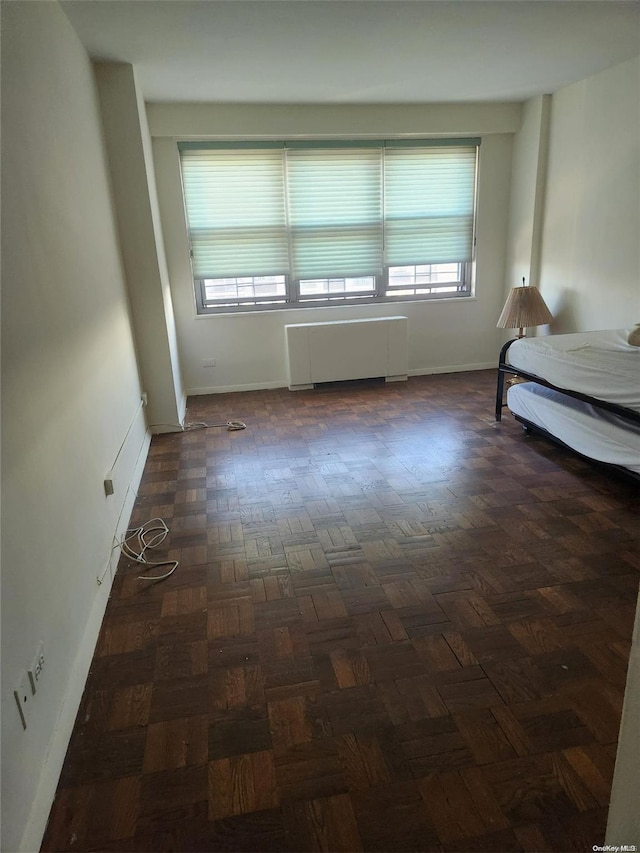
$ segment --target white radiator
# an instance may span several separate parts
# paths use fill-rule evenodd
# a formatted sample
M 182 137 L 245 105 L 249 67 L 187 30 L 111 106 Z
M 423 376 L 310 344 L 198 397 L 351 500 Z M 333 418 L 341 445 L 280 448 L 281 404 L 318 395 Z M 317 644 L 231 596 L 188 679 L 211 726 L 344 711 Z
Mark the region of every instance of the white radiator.
M 313 383 L 383 377 L 388 381 L 406 380 L 408 367 L 407 319 L 404 315 L 366 320 L 337 321 L 289 325 L 285 326 L 289 373 L 289 390 L 299 390 L 313 388 Z

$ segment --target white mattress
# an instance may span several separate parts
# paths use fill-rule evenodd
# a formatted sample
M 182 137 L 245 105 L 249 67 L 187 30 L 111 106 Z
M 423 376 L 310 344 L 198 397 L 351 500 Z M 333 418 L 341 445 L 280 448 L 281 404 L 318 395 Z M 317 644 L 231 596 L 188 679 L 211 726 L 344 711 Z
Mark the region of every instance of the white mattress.
M 630 330 L 607 330 L 515 340 L 508 351 L 506 357 L 509 364 L 542 378 L 559 387 L 575 391 L 640 412 L 640 347 L 632 346 L 626 341 Z
M 640 425 L 627 422 L 617 416 L 533 382 L 512 385 L 507 391 L 507 405 L 512 412 L 541 427 L 581 454 L 596 460 L 621 466 L 640 474 Z

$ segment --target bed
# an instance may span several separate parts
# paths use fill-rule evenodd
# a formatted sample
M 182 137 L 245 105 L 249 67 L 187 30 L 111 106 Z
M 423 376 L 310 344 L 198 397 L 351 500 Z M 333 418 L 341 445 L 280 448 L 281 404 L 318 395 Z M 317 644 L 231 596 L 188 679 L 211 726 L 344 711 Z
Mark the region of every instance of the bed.
M 505 377 L 511 374 L 519 378 L 508 390 L 506 404 L 516 419 L 528 429 L 535 429 L 586 457 L 610 465 L 640 479 L 640 347 L 628 344 L 629 330 L 607 330 L 536 338 L 517 339 L 506 343 L 500 354 L 496 400 L 496 420 L 501 420 L 504 397 Z

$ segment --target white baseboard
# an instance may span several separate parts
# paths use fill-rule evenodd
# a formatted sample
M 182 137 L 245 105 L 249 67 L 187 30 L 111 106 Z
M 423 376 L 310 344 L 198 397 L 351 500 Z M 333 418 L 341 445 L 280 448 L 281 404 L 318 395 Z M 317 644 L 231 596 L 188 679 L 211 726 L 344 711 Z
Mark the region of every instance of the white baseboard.
M 408 371 L 409 376 L 415 376 L 426 375 L 476 371 L 497 368 L 497 357 L 496 360 L 488 363 L 476 363 L 460 365 L 433 367 L 414 369 Z
M 112 584 L 111 572 L 107 570 L 101 584 L 96 586 L 96 595 L 88 617 L 82 639 L 72 669 L 56 725 L 52 733 L 48 751 L 40 773 L 39 782 L 19 850 L 28 853 L 40 850 L 48 819 L 90 667 Z M 152 435 L 147 431 L 140 449 L 129 488 L 123 506 L 118 527 L 124 528 L 115 531 L 115 535 L 120 539 L 128 524 L 144 469 Z
M 147 430 L 137 456 L 131 481 L 127 491 L 114 533 L 114 542 L 121 542 L 124 538 L 134 506 L 147 458 L 152 436 L 149 430 Z M 110 589 L 115 573 L 114 565 L 116 569 L 121 551 L 120 547 L 112 549 L 108 564 L 110 579 L 108 584 Z
M 174 425 L 157 425 L 150 428 L 152 435 L 166 434 L 173 433 L 179 433 L 183 431 L 182 424 L 176 424 Z M 184 413 L 182 417 L 182 421 L 184 424 Z
M 64 760 L 79 707 L 109 595 L 111 581 L 108 571 L 104 582 L 97 588 L 97 592 L 76 657 L 56 726 L 52 734 L 48 753 L 41 769 L 39 782 L 19 850 L 28 853 L 40 850 L 49 815 L 54 798 Z
M 191 396 L 259 390 L 265 390 L 288 387 L 288 380 L 282 380 L 273 382 L 253 383 L 242 385 L 200 387 L 187 389 L 187 396 Z M 414 376 L 475 371 L 496 368 L 497 364 L 497 360 L 486 363 L 476 363 L 460 365 L 432 367 L 413 369 L 408 371 L 408 376 Z
M 269 390 L 279 388 L 286 388 L 288 385 L 288 381 L 285 379 L 278 381 L 225 386 L 217 386 L 193 388 L 187 389 L 187 396 L 192 396 L 236 392 L 260 390 Z

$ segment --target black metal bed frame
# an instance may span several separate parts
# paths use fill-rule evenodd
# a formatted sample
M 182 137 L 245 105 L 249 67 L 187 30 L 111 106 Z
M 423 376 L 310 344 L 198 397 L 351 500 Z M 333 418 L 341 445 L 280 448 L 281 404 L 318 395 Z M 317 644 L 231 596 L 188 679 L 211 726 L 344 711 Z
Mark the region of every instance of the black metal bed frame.
M 502 415 L 502 409 L 507 405 L 504 401 L 504 382 L 507 374 L 520 377 L 544 386 L 617 415 L 632 423 L 640 424 L 640 413 L 630 409 L 575 391 L 559 387 L 538 376 L 514 367 L 506 362 L 506 355 L 511 345 L 518 339 L 514 338 L 505 343 L 501 349 L 499 357 L 495 412 L 496 421 L 501 421 Z M 514 413 L 514 417 L 528 431 L 535 431 L 563 447 L 567 448 L 581 457 L 618 472 L 637 481 L 640 480 L 640 474 L 612 463 L 604 463 L 579 453 L 551 433 L 534 423 Z
M 640 413 L 630 409 L 578 392 L 557 386 L 540 377 L 509 365 L 506 361 L 506 354 L 511 345 L 519 339 L 515 338 L 507 342 L 501 349 L 499 359 L 495 417 L 496 421 L 501 421 L 502 409 L 506 404 L 503 402 L 505 374 L 509 374 L 518 376 L 557 391 L 563 394 L 591 404 L 604 410 L 611 412 L 632 422 L 640 424 Z

